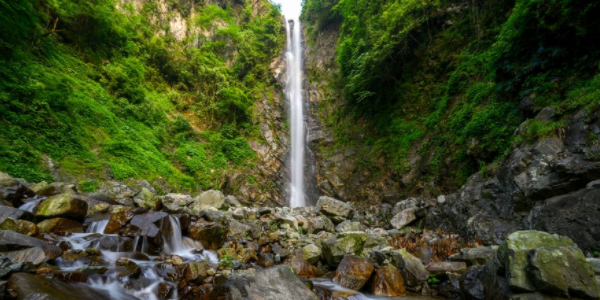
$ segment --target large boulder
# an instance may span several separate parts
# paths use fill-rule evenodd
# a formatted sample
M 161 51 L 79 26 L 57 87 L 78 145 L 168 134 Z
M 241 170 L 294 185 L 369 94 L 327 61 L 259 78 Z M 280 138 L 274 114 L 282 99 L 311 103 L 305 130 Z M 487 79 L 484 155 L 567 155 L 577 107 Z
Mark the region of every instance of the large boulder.
M 60 256 L 63 252 L 58 247 L 47 243 L 32 237 L 8 230 L 2 230 L 0 233 L 0 254 L 7 257 L 16 262 L 29 262 L 35 265 L 38 265 L 49 260 L 54 259 Z
M 200 242 L 205 249 L 216 250 L 220 248 L 224 243 L 227 239 L 228 231 L 229 231 L 228 226 L 219 222 L 209 222 L 201 219 L 190 225 L 188 229 L 188 235 L 193 239 Z
M 35 275 L 24 273 L 16 273 L 11 276 L 8 282 L 8 286 L 12 293 L 16 295 L 16 300 L 105 300 L 116 299 L 107 291 L 101 292 L 85 284 L 68 283 L 55 279 L 49 279 L 44 276 Z M 117 299 L 126 300 L 132 300 L 138 298 L 124 294 L 120 294 Z
M 301 300 L 317 300 L 319 299 L 292 271 L 288 266 L 278 266 L 258 272 L 247 284 L 244 289 L 247 294 L 247 299 L 252 300 L 284 300 L 288 299 Z
M 358 231 L 365 231 L 366 227 L 364 225 L 359 222 L 348 220 L 346 220 L 339 224 L 335 227 L 335 231 L 341 233 L 345 232 Z
M 591 299 L 600 299 L 598 288 L 593 269 L 587 262 L 582 252 L 569 238 L 538 231 L 520 231 L 511 234 L 499 248 L 496 257 L 485 265 L 483 278 L 486 299 L 509 299 L 514 294 L 519 294 L 520 299 L 531 299 L 535 296 Z
M 38 196 L 49 197 L 54 196 L 60 194 L 76 194 L 75 185 L 61 182 L 54 182 L 49 184 L 44 181 L 30 187 L 31 190 L 35 192 Z
M 211 190 L 204 192 L 194 198 L 189 206 L 191 213 L 198 215 L 202 211 L 208 209 L 219 210 L 225 203 L 225 198 L 224 194 L 220 191 L 216 190 Z
M 364 244 L 368 237 L 367 233 L 361 232 L 346 232 L 338 235 L 338 238 L 334 237 L 324 240 L 321 242 L 323 257 L 329 266 L 337 266 L 346 255 L 361 255 L 363 250 Z
M 25 199 L 37 196 L 36 194 L 27 187 L 17 180 L 12 178 L 6 178 L 4 179 L 0 179 L 0 203 L 3 201 L 10 203 L 15 207 L 18 207 L 23 204 Z
M 315 217 L 310 219 L 307 223 L 306 228 L 308 233 L 316 234 L 322 231 L 329 232 L 334 232 L 335 228 L 335 226 L 332 221 L 328 218 L 324 216 L 317 216 Z
M 310 244 L 306 246 L 305 246 L 302 251 L 303 255 L 303 259 L 307 262 L 314 265 L 315 264 L 319 262 L 322 252 L 321 248 L 318 246 L 314 244 Z
M 391 253 L 392 262 L 400 271 L 405 281 L 405 284 L 409 287 L 418 287 L 422 285 L 429 277 L 429 273 L 422 264 L 421 260 L 411 254 L 405 249 L 397 250 Z
M 42 219 L 61 218 L 66 218 L 80 221 L 84 220 L 87 214 L 88 205 L 85 201 L 66 194 L 62 194 L 60 195 L 54 196 L 40 202 L 36 207 L 33 212 L 35 216 Z
M 357 257 L 358 256 L 348 255 L 343 258 L 336 271 L 333 280 L 335 283 L 343 287 L 354 290 L 359 290 L 366 284 L 374 270 L 374 265 L 370 259 Z
M 377 268 L 374 273 L 372 278 L 370 290 L 373 295 L 380 296 L 395 297 L 402 296 L 406 294 L 406 290 L 404 284 L 404 280 L 401 273 L 392 265 L 387 265 L 382 267 Z
M 352 206 L 348 203 L 343 202 L 330 197 L 325 196 L 321 196 L 318 201 L 316 207 L 316 212 L 319 212 L 330 218 L 334 223 L 338 224 L 352 217 L 353 215 L 353 211 Z

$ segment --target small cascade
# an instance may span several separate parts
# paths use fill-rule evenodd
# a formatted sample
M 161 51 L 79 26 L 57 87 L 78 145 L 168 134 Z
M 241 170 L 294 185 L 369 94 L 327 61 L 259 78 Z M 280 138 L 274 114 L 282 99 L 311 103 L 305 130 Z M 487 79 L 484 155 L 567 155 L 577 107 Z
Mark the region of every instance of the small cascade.
M 183 239 L 181 225 L 180 221 L 177 217 L 173 216 L 169 216 L 169 220 L 171 229 L 171 235 L 168 236 L 164 236 L 164 244 L 163 249 L 166 253 L 175 254 L 184 253 L 188 253 L 195 249 L 190 248 L 183 244 Z
M 17 208 L 24 211 L 33 212 L 33 211 L 38 204 L 43 200 L 46 198 L 35 197 L 30 199 L 25 203 L 19 207 Z
M 94 222 L 91 223 L 88 227 L 86 231 L 88 233 L 93 233 L 104 234 L 104 232 L 109 222 L 109 219 L 105 219 L 107 220 L 102 220 Z
M 416 296 L 414 297 L 409 296 L 401 297 L 386 297 L 380 296 L 366 295 L 357 291 L 345 288 L 336 284 L 329 279 L 312 279 L 314 286 L 333 292 L 340 292 L 344 294 L 355 294 L 344 298 L 344 299 L 351 300 L 405 300 L 415 299 L 416 300 L 426 300 L 430 298 Z

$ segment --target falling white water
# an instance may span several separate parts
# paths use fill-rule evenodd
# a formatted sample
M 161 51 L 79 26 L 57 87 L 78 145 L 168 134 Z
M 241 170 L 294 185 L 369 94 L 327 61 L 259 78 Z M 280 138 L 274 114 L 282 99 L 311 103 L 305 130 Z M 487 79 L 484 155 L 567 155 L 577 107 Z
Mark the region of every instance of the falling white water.
M 97 222 L 92 222 L 89 226 L 86 231 L 88 233 L 93 233 L 104 234 L 104 230 L 105 230 L 109 222 L 109 219 L 104 219 L 106 220 L 95 221 Z
M 304 121 L 303 108 L 302 85 L 303 78 L 302 59 L 301 28 L 299 17 L 286 21 L 287 45 L 287 74 L 288 79 L 286 89 L 287 95 L 290 102 L 291 128 L 291 192 L 290 207 L 301 207 L 306 205 L 304 189 L 304 156 L 305 143 Z

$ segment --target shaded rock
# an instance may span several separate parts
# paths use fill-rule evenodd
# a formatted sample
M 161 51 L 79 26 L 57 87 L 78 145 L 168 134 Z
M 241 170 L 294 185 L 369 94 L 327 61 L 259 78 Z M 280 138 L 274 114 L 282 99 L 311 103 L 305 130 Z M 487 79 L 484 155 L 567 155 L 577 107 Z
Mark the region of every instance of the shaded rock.
M 15 208 L 7 206 L 4 206 L 0 205 L 0 222 L 2 222 L 6 219 L 8 218 L 16 220 L 26 220 L 31 221 L 33 218 L 33 214 L 27 211 L 22 210 Z
M 192 201 L 192 197 L 188 195 L 170 193 L 162 197 L 161 202 L 165 209 L 170 212 L 183 212 Z
M 88 204 L 84 201 L 80 199 L 72 197 L 71 195 L 62 194 L 60 195 L 54 196 L 40 202 L 34 210 L 34 216 L 45 219 L 58 218 L 66 218 L 80 221 L 84 220 L 87 214 Z
M 66 282 L 86 282 L 88 279 L 88 274 L 82 272 L 72 271 L 54 271 L 51 273 L 52 277 Z
M 198 220 L 188 228 L 188 235 L 193 239 L 200 242 L 205 249 L 214 250 L 219 249 L 227 239 L 227 235 L 229 230 L 228 227 L 220 223 L 214 222 L 210 222 L 203 220 Z
M 241 203 L 239 202 L 235 196 L 230 195 L 226 197 L 225 198 L 225 206 L 229 208 L 230 207 L 241 207 Z
M 142 188 L 133 198 L 133 202 L 139 207 L 141 207 L 150 210 L 156 211 L 160 209 L 162 204 L 160 200 L 154 193 L 149 190 L 145 188 Z
M 0 202 L 5 201 L 11 203 L 14 207 L 18 207 L 23 204 L 25 199 L 37 196 L 36 194 L 27 187 L 17 180 L 12 178 L 6 178 L 4 179 L 0 179 Z
M 275 266 L 276 262 L 275 257 L 273 254 L 269 253 L 259 253 L 258 256 L 257 264 L 262 267 L 265 268 L 269 268 Z M 298 270 L 295 271 L 298 273 Z
M 9 289 L 16 295 L 16 300 L 43 300 L 108 300 L 112 298 L 107 293 L 105 294 L 93 289 L 87 285 L 83 284 L 66 283 L 59 280 L 48 279 L 43 276 L 34 275 L 23 273 L 18 273 L 11 276 L 8 282 Z M 136 299 L 131 296 L 123 295 L 120 299 L 127 300 Z
M 164 225 L 170 222 L 168 220 L 169 216 L 166 212 L 151 212 L 143 214 L 136 215 L 132 218 L 129 225 L 135 227 L 140 230 L 139 235 L 148 237 L 153 238 L 158 238 L 161 234 L 161 225 L 164 229 Z
M 10 218 L 6 218 L 0 225 L 0 230 L 10 230 L 26 235 L 30 236 L 34 236 L 38 234 L 38 229 L 36 225 L 30 221 L 22 220 L 15 220 Z
M 369 258 L 361 258 L 347 254 L 342 260 L 338 266 L 333 281 L 339 285 L 348 289 L 359 290 L 366 284 L 374 270 L 374 265 Z
M 219 211 L 211 210 L 204 210 L 198 215 L 202 218 L 203 218 L 208 221 L 213 222 L 222 221 L 226 221 L 226 218 L 224 213 Z
M 36 225 L 41 233 L 50 233 L 63 234 L 76 233 L 80 233 L 84 232 L 83 229 L 83 225 L 80 223 L 69 219 L 61 218 L 56 218 L 52 219 L 44 220 Z
M 387 266 L 380 267 L 376 269 L 373 275 L 371 284 L 370 289 L 371 293 L 377 296 L 384 296 L 393 297 L 402 296 L 406 294 L 406 290 L 404 286 L 404 279 L 399 271 L 392 265 L 385 265 Z
M 128 215 L 126 211 L 121 211 L 115 213 L 111 215 L 108 223 L 105 229 L 104 233 L 107 234 L 116 234 L 120 232 L 126 225 L 133 216 L 129 214 Z
M 390 222 L 393 227 L 397 229 L 400 229 L 407 225 L 411 224 L 413 221 L 417 220 L 416 214 L 415 214 L 417 210 L 416 208 L 410 208 L 400 212 L 394 216 Z
M 460 262 L 465 262 L 468 266 L 474 265 L 478 265 L 482 266 L 495 257 L 496 253 L 496 249 L 489 247 L 480 247 L 476 248 L 465 248 L 460 250 L 460 252 L 449 257 L 449 261 Z
M 321 242 L 323 257 L 330 266 L 335 266 L 347 255 L 360 255 L 363 250 L 363 246 L 368 237 L 367 233 L 361 232 L 349 232 L 347 233 L 340 234 L 338 238 L 334 237 Z
M 308 244 L 310 245 L 305 246 L 302 251 L 304 260 L 309 263 L 314 265 L 315 264 L 319 262 L 322 252 L 321 248 L 313 244 Z
M 406 285 L 410 287 L 415 287 L 420 285 L 426 281 L 429 276 L 429 272 L 425 268 L 419 259 L 414 256 L 404 249 L 392 251 L 391 258 L 393 263 L 400 271 L 403 276 Z
M 485 298 L 483 281 L 482 280 L 483 272 L 484 268 L 481 266 L 477 266 L 475 265 L 468 268 L 466 272 L 462 275 L 459 281 L 462 298 L 466 300 L 484 300 Z
M 49 197 L 54 196 L 60 194 L 76 194 L 75 185 L 61 182 L 54 182 L 49 184 L 45 182 L 41 182 L 31 186 L 30 189 L 35 192 L 38 196 Z
M 38 265 L 49 260 L 57 258 L 62 254 L 62 250 L 56 246 L 44 242 L 35 238 L 7 230 L 0 231 L 0 250 L 1 254 L 15 262 L 31 263 L 35 265 Z
M 341 232 L 359 231 L 363 231 L 367 228 L 364 225 L 359 222 L 352 221 L 348 220 L 346 220 L 336 226 L 335 229 L 336 232 Z
M 433 262 L 428 264 L 426 268 L 427 271 L 434 275 L 442 275 L 448 272 L 455 273 L 464 273 L 467 269 L 467 264 L 463 262 Z
M 586 260 L 589 265 L 592 269 L 596 275 L 600 275 L 600 259 L 598 258 L 586 258 Z
M 337 224 L 342 222 L 352 217 L 353 213 L 352 205 L 326 196 L 321 196 L 318 201 L 316 207 L 316 212 L 321 213 L 330 218 L 333 222 Z
M 193 199 L 189 206 L 191 213 L 198 215 L 202 211 L 208 209 L 218 210 L 224 205 L 225 201 L 225 197 L 223 193 L 219 191 L 215 190 L 211 190 L 204 192 L 199 195 Z
M 581 250 L 575 247 L 560 247 L 544 247 L 533 250 L 530 254 L 529 259 L 531 267 L 531 278 L 535 287 L 540 291 L 544 293 L 564 297 L 579 297 L 587 299 L 596 299 L 600 298 L 598 287 L 595 280 L 595 275 L 592 269 L 587 263 Z

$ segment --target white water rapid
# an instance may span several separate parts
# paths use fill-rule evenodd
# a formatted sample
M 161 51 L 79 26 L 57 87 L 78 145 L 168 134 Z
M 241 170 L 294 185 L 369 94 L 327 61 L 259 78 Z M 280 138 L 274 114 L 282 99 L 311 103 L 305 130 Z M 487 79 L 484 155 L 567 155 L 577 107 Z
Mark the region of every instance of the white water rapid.
M 303 105 L 303 92 L 302 88 L 303 74 L 301 31 L 301 27 L 299 17 L 286 21 L 287 47 L 286 57 L 287 59 L 287 81 L 286 92 L 290 102 L 291 130 L 291 190 L 290 207 L 299 207 L 306 206 L 304 184 L 305 139 Z

